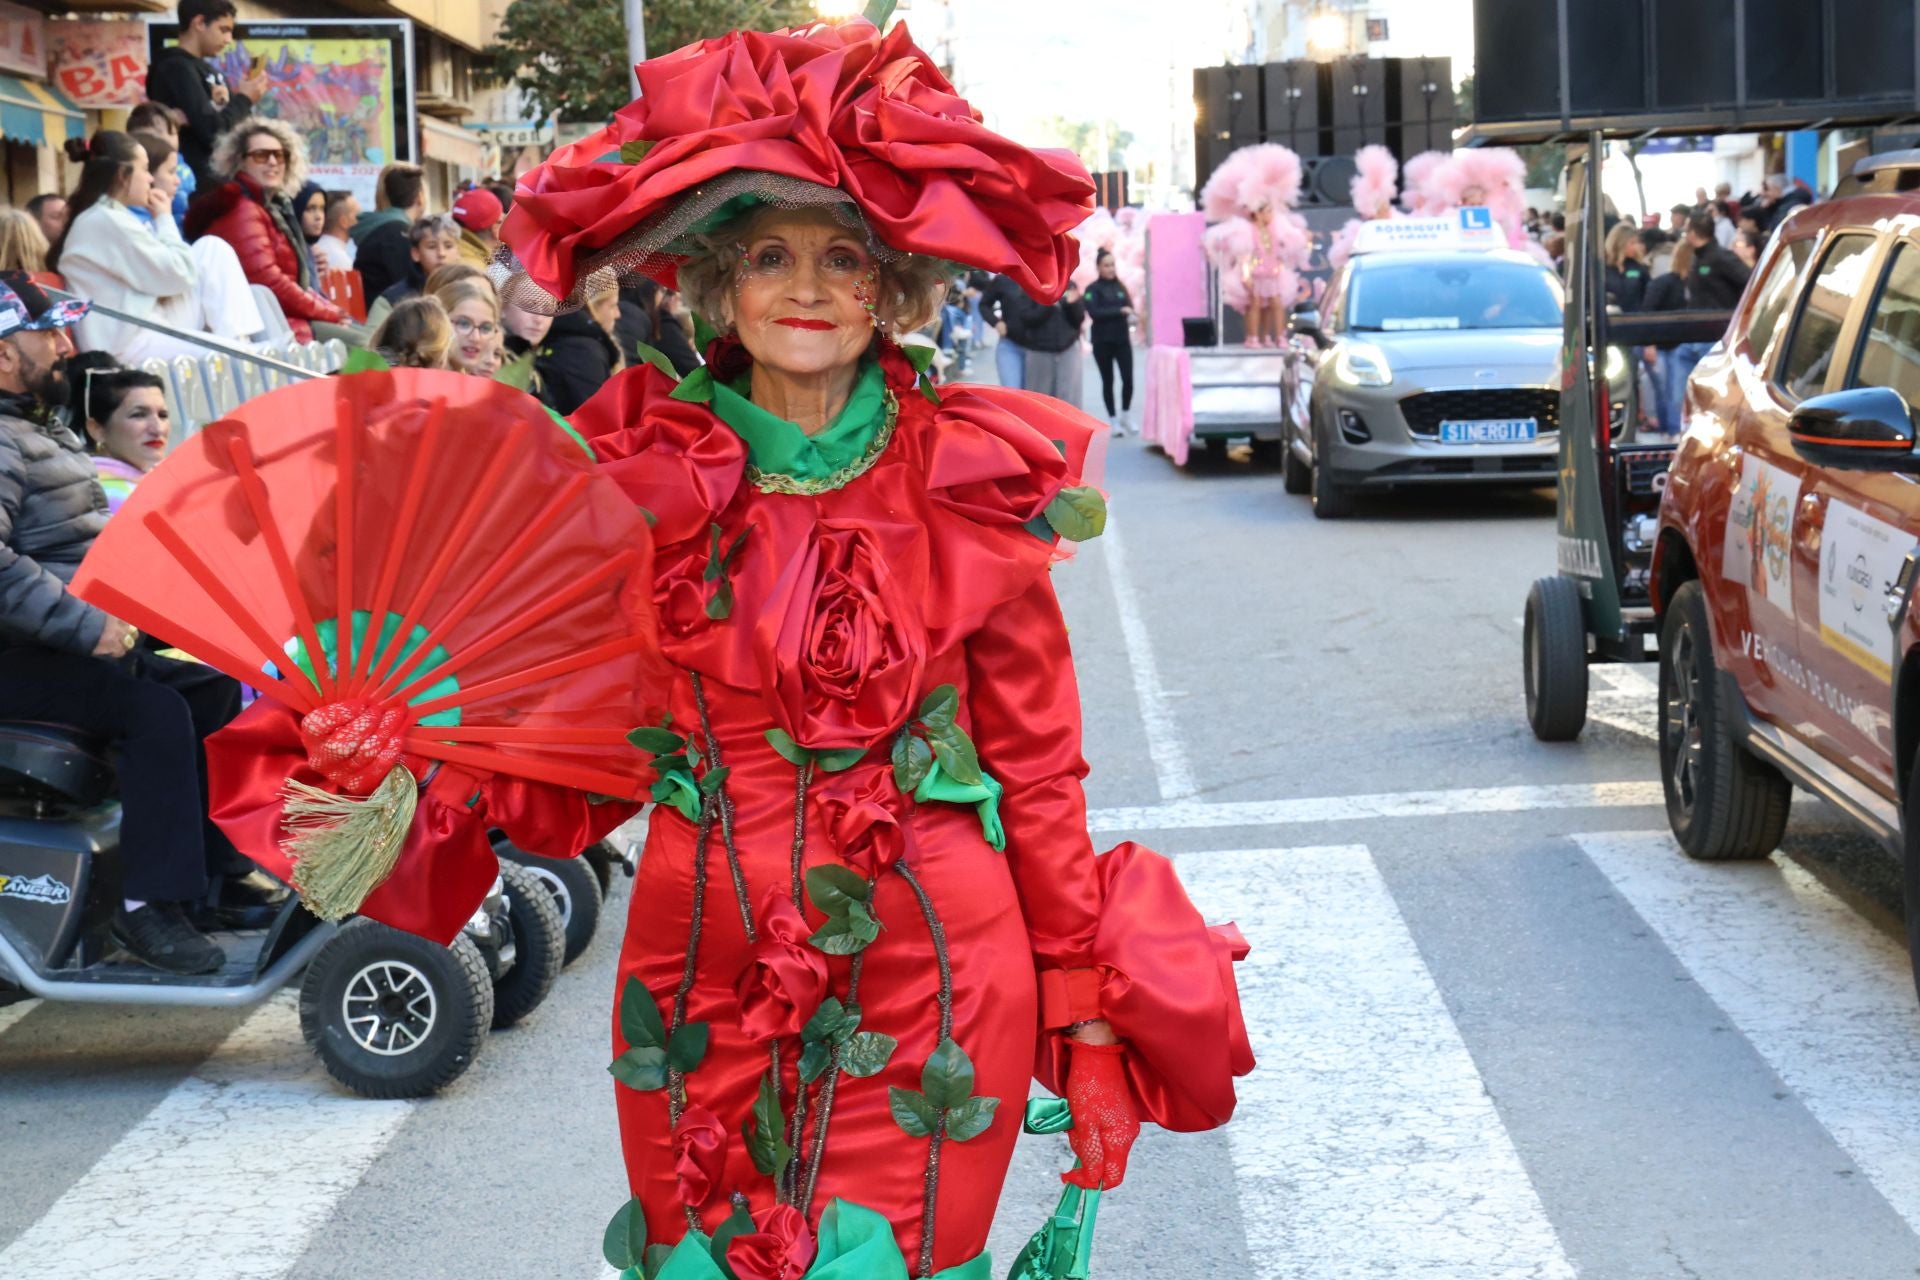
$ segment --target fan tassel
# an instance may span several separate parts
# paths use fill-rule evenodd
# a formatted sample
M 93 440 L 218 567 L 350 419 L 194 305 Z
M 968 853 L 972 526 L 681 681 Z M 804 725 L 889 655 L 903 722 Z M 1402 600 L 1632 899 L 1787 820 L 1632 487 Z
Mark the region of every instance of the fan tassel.
M 337 921 L 356 912 L 368 896 L 393 872 L 416 810 L 418 786 L 406 766 L 395 764 L 372 794 L 364 797 L 337 794 L 290 778 L 285 787 L 284 823 L 290 833 L 285 848 L 293 861 L 292 883 L 307 908 L 324 920 Z

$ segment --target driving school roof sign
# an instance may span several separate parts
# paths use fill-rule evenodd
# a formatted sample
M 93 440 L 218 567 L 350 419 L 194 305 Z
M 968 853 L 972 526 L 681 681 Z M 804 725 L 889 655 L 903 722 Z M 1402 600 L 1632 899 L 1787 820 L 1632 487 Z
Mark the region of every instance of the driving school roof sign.
M 1354 245 L 1353 254 L 1395 251 L 1444 249 L 1463 250 L 1497 249 L 1506 247 L 1506 238 L 1486 207 L 1471 206 L 1457 209 L 1447 214 L 1427 217 L 1398 217 L 1372 220 L 1363 224 Z

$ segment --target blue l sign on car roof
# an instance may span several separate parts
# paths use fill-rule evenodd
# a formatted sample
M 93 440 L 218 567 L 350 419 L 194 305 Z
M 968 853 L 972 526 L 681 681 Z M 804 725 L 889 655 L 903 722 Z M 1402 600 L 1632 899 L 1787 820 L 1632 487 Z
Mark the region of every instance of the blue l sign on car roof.
M 1490 230 L 1493 224 L 1490 208 L 1478 206 L 1469 206 L 1458 209 L 1459 223 L 1462 230 L 1475 231 Z

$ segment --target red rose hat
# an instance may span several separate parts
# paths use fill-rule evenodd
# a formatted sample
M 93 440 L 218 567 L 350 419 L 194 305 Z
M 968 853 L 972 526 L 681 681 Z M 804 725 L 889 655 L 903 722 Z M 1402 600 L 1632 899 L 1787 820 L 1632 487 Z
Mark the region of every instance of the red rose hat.
M 495 266 L 511 302 L 546 312 L 577 307 L 592 290 L 640 273 L 672 288 L 698 234 L 759 204 L 826 206 L 865 228 L 879 253 L 925 255 L 1006 274 L 1036 299 L 1053 300 L 1064 291 L 1079 254 L 1071 232 L 1092 210 L 1094 187 L 1084 167 L 1068 153 L 1031 150 L 990 131 L 900 24 L 884 35 L 868 21 L 858 19 L 770 33 L 738 32 L 706 40 L 639 64 L 641 95 L 602 130 L 562 149 L 522 179 L 501 236 L 506 246 Z

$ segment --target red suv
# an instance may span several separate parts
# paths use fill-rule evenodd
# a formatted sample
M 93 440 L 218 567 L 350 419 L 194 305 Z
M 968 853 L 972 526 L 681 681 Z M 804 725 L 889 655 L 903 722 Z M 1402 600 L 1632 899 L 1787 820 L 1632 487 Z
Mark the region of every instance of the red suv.
M 1863 165 L 1869 194 L 1846 195 L 1796 212 L 1771 240 L 1720 345 L 1700 363 L 1688 387 L 1686 430 L 1668 474 L 1653 565 L 1653 597 L 1661 618 L 1660 757 L 1671 827 L 1686 853 L 1702 859 L 1752 858 L 1769 854 L 1784 832 L 1792 784 L 1823 796 L 1888 845 L 1904 860 L 1910 941 L 1920 942 L 1920 817 L 1920 802 L 1913 761 L 1920 736 L 1920 619 L 1913 597 L 1920 543 L 1920 454 L 1914 416 L 1920 408 L 1920 192 L 1898 194 L 1920 176 L 1920 154 Z

